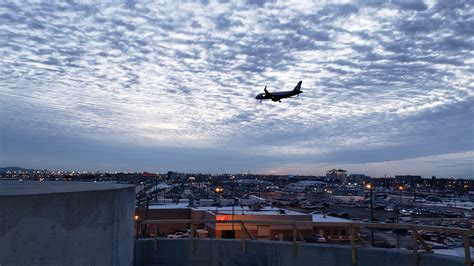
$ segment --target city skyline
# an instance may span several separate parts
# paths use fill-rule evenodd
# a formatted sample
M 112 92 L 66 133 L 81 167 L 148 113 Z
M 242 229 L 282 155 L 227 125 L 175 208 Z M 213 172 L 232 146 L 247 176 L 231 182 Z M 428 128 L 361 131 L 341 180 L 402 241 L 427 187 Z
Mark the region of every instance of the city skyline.
M 326 1 L 322 3 L 303 3 L 296 1 L 248 1 L 242 4 L 212 1 L 168 3 L 126 1 L 121 3 L 88 4 L 84 2 L 54 3 L 0 3 L 0 166 L 16 166 L 39 169 L 120 171 L 243 172 L 320 175 L 331 168 L 343 168 L 350 172 L 379 176 L 401 174 L 465 178 L 474 178 L 474 73 L 473 4 L 468 1 L 395 1 L 375 3 L 371 1 Z M 303 80 L 301 96 L 283 101 L 259 103 L 254 97 L 267 85 L 269 91 L 291 90 L 299 80 Z

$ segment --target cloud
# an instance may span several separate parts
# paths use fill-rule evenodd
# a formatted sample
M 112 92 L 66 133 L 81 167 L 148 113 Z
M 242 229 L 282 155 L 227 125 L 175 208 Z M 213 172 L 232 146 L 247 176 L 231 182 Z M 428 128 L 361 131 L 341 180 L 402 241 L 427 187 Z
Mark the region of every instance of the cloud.
M 273 161 L 292 163 L 296 161 L 339 163 L 368 163 L 412 158 L 473 151 L 472 125 L 474 87 L 472 53 L 474 42 L 472 35 L 474 7 L 469 1 L 440 1 L 433 3 L 397 1 L 376 3 L 357 1 L 341 4 L 299 3 L 272 1 L 251 1 L 240 3 L 208 1 L 161 4 L 154 2 L 129 1 L 122 5 L 107 3 L 93 4 L 72 1 L 65 3 L 0 3 L 0 100 L 2 117 L 0 124 L 3 135 L 10 135 L 13 129 L 86 139 L 155 147 L 211 150 L 219 153 L 234 152 L 248 156 L 262 156 L 270 166 Z M 267 85 L 270 91 L 292 89 L 299 80 L 303 80 L 303 94 L 299 98 L 277 103 L 258 103 L 253 97 Z
M 350 173 L 355 173 L 364 174 L 375 177 L 391 176 L 408 174 L 411 175 L 420 175 L 425 178 L 429 178 L 433 176 L 452 178 L 468 177 L 474 175 L 474 165 L 472 161 L 474 153 L 472 152 L 450 153 L 441 155 L 425 156 L 400 160 L 395 160 L 360 163 L 315 163 L 311 164 L 297 163 L 289 163 L 283 164 L 277 167 L 266 169 L 266 173 L 279 174 L 284 174 L 294 172 L 306 173 L 311 174 L 315 174 L 315 169 L 319 169 L 316 174 L 325 175 L 325 170 L 332 169 L 339 167 L 345 169 L 350 169 Z

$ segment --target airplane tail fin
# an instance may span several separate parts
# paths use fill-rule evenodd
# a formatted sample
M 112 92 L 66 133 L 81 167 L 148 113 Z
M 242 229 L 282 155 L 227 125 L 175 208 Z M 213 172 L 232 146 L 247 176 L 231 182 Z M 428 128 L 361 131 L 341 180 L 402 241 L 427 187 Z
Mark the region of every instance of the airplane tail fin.
M 302 80 L 301 82 L 300 80 L 294 89 L 296 91 L 300 91 L 301 89 Z
M 267 86 L 265 86 L 264 91 L 266 95 L 271 95 L 271 93 L 269 93 L 267 89 L 266 90 Z

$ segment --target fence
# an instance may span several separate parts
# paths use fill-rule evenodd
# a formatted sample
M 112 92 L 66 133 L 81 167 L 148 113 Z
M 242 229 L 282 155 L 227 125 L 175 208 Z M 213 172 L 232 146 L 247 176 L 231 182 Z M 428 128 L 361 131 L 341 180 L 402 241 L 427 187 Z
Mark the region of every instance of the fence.
M 199 237 L 195 225 L 210 223 L 220 224 L 233 223 L 240 224 L 243 232 L 242 240 L 242 252 L 247 253 L 247 241 L 257 239 L 247 229 L 245 224 L 264 225 L 292 225 L 292 252 L 293 256 L 297 256 L 297 249 L 298 243 L 306 242 L 298 229 L 298 226 L 337 227 L 349 228 L 351 250 L 352 262 L 355 266 L 357 259 L 357 248 L 361 246 L 366 246 L 359 233 L 361 228 L 374 229 L 403 229 L 412 231 L 412 243 L 413 265 L 417 266 L 419 259 L 419 252 L 418 248 L 420 242 L 426 252 L 433 252 L 430 246 L 419 234 L 419 230 L 442 233 L 447 233 L 455 235 L 462 236 L 465 256 L 465 262 L 467 266 L 472 266 L 472 259 L 470 253 L 470 249 L 469 236 L 474 235 L 474 230 L 470 229 L 453 228 L 436 226 L 431 226 L 412 224 L 384 224 L 372 223 L 350 222 L 322 222 L 302 221 L 280 220 L 226 220 L 222 221 L 214 220 L 191 220 L 187 219 L 183 220 L 144 220 L 139 222 L 137 229 L 143 232 L 147 227 L 152 229 L 154 238 L 154 246 L 156 251 L 159 241 L 158 234 L 160 225 L 173 224 L 189 224 L 190 232 L 191 251 L 195 252 L 195 240 Z M 138 231 L 136 236 L 140 235 Z

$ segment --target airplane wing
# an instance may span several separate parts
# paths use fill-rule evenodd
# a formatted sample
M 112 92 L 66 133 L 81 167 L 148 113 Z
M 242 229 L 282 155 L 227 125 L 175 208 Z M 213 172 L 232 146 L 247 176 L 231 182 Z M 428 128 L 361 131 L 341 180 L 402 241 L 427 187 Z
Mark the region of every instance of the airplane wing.
M 271 99 L 272 101 L 277 102 L 275 101 L 279 101 L 283 98 L 280 96 L 272 96 Z

